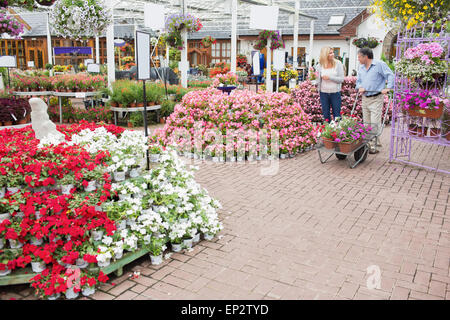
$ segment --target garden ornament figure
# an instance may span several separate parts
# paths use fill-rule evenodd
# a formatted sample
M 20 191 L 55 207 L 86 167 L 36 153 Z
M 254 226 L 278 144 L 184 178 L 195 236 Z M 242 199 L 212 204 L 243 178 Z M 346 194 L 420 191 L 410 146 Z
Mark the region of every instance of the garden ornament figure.
M 41 139 L 50 135 L 57 137 L 64 137 L 64 135 L 56 130 L 56 126 L 49 118 L 47 111 L 48 107 L 46 103 L 42 99 L 38 98 L 31 98 L 29 101 L 32 111 L 31 113 L 32 127 L 35 132 L 36 139 Z

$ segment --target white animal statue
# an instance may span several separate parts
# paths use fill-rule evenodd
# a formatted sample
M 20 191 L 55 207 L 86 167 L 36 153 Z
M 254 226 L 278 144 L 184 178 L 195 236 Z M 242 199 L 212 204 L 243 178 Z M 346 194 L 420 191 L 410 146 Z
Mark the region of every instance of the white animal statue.
M 49 118 L 47 111 L 48 107 L 46 103 L 42 99 L 38 98 L 30 98 L 29 101 L 32 111 L 31 113 L 32 127 L 35 132 L 35 137 L 40 140 L 45 137 L 51 136 L 60 138 L 64 138 L 64 135 L 58 131 L 57 132 L 56 126 Z

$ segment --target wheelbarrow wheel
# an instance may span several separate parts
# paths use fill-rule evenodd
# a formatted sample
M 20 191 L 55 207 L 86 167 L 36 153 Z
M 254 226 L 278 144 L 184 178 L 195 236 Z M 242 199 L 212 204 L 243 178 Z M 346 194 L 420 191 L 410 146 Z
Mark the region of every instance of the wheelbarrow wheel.
M 354 152 L 354 157 L 355 161 L 359 161 L 360 159 L 360 163 L 364 162 L 366 160 L 368 152 L 368 148 L 369 147 L 365 146 Z
M 336 153 L 335 155 L 337 159 L 341 160 L 345 160 L 347 157 L 347 156 L 342 154 L 338 154 Z

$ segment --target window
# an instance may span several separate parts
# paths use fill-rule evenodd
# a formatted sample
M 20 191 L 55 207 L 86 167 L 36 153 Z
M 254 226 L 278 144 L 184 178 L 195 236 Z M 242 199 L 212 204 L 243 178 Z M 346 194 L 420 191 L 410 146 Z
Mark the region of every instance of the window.
M 225 62 L 230 63 L 231 61 L 231 44 L 230 40 L 217 40 L 217 44 L 212 44 L 212 48 L 211 52 L 212 58 L 212 63 Z
M 343 25 L 344 19 L 345 19 L 345 15 L 332 15 L 329 20 L 328 23 L 329 26 L 338 26 Z

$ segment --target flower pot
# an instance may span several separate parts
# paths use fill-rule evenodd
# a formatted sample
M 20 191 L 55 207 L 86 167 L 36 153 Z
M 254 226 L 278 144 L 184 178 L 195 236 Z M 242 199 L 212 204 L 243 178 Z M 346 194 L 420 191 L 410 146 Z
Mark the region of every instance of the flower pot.
M 6 266 L 6 269 L 1 271 L 0 272 L 0 277 L 3 276 L 5 276 L 11 273 L 11 269 L 10 271 Z
M 441 130 L 438 128 L 430 128 L 430 132 L 429 133 L 431 138 L 439 138 L 441 135 Z
M 163 260 L 162 254 L 161 254 L 157 256 L 155 256 L 151 254 L 148 255 L 150 255 L 151 263 L 151 264 L 156 265 L 162 264 Z
M 31 262 L 32 270 L 33 272 L 38 273 L 42 272 L 46 268 L 46 264 L 42 261 L 37 261 L 35 262 Z
M 423 117 L 428 118 L 437 119 L 441 117 L 443 112 L 443 105 L 441 102 L 438 109 L 408 109 L 408 112 L 410 116 Z
M 237 156 L 236 159 L 237 162 L 243 162 L 244 161 L 244 157 L 242 156 Z
M 9 239 L 10 248 L 13 249 L 17 249 L 23 247 L 23 245 L 20 241 L 11 239 Z
M 362 142 L 361 140 L 357 140 L 350 143 L 342 142 L 338 143 L 338 147 L 340 152 L 345 153 L 349 153 L 358 147 L 362 144 Z
M 116 227 L 117 231 L 120 231 L 125 229 L 126 227 L 126 220 L 122 220 L 120 221 L 116 221 Z
M 23 118 L 16 123 L 18 124 L 26 124 L 27 123 L 27 119 L 25 118 Z
M 127 123 L 128 128 L 133 128 L 133 123 L 129 121 Z
M 115 259 L 121 259 L 123 256 L 123 248 L 116 248 L 114 251 L 114 255 Z
M 192 238 L 188 239 L 184 239 L 183 242 L 184 247 L 189 249 L 192 248 L 193 240 Z
M 11 126 L 12 125 L 12 121 L 4 121 L 3 124 L 3 126 Z
M 31 244 L 37 246 L 38 246 L 42 245 L 43 241 L 43 238 L 39 239 L 35 238 L 37 237 L 32 237 L 30 241 Z
M 280 159 L 286 159 L 287 154 L 283 153 L 280 154 Z
M 124 171 L 117 171 L 113 173 L 114 179 L 116 182 L 123 181 L 125 180 L 126 172 Z
M 1 213 L 0 216 L 0 223 L 7 219 L 10 219 L 11 218 L 11 214 L 9 213 Z
M 91 230 L 91 236 L 94 242 L 95 241 L 100 241 L 102 239 L 103 235 L 103 231 L 101 230 Z
M 131 169 L 129 174 L 131 178 L 135 178 L 140 176 L 140 168 L 133 168 Z
M 335 148 L 337 145 L 337 143 L 332 140 L 324 138 L 322 138 L 323 143 L 325 148 L 330 149 L 335 149 Z
M 74 289 L 73 287 L 69 288 L 68 288 L 65 293 L 65 297 L 68 299 L 74 299 L 78 297 L 79 295 L 79 294 L 77 291 L 75 294 Z
M 103 262 L 99 262 L 97 263 L 100 268 L 102 268 L 106 267 L 110 265 L 110 259 L 107 259 L 107 260 Z
M 61 187 L 61 191 L 63 195 L 69 195 L 71 194 L 70 190 L 74 188 L 74 185 L 70 184 L 68 185 L 62 185 Z
M 82 258 L 78 258 L 76 261 L 76 266 L 81 269 L 87 268 L 86 267 L 90 264 L 87 262 Z
M 194 237 L 193 238 L 193 242 L 194 244 L 199 242 L 200 240 L 200 233 L 196 233 Z
M 19 187 L 7 187 L 7 191 L 12 195 L 18 192 L 19 191 Z
M 0 190 L 0 199 L 4 198 L 6 190 L 6 188 L 5 187 L 1 187 Z
M 219 158 L 217 157 L 212 157 L 212 161 L 216 163 L 220 162 L 219 161 Z
M 85 296 L 89 296 L 95 293 L 95 287 L 86 287 L 88 288 L 83 288 L 82 291 L 82 295 Z
M 22 212 L 16 212 L 15 215 L 15 217 L 20 218 L 24 218 L 25 214 Z
M 56 299 L 60 298 L 60 293 L 57 293 L 53 295 L 47 297 L 48 300 L 58 300 Z
M 132 200 L 130 199 L 132 198 L 130 194 L 119 194 L 118 197 L 119 195 L 119 200 L 126 200 L 124 201 L 128 200 Z
M 229 157 L 231 158 L 226 158 L 226 161 L 229 162 L 236 162 L 236 157 Z
M 408 131 L 409 135 L 413 135 L 413 136 L 417 135 L 417 125 L 413 124 L 410 124 L 408 128 Z
M 158 154 L 150 154 L 150 162 L 155 163 L 159 161 L 159 159 L 160 155 Z
M 417 136 L 420 137 L 426 137 L 427 135 L 428 127 L 418 127 L 417 130 Z
M 174 252 L 180 252 L 182 249 L 182 244 L 177 244 L 171 243 L 173 253 Z
M 2 238 L 0 238 L 0 250 L 4 248 L 4 239 Z
M 165 119 L 166 118 L 162 117 L 160 119 L 160 124 L 164 124 L 165 123 Z
M 211 241 L 214 237 L 214 235 L 213 234 L 205 233 L 204 235 L 203 233 L 203 238 L 208 241 Z
M 84 187 L 84 190 L 87 192 L 95 191 L 97 187 L 96 186 L 96 181 L 94 180 L 88 182 L 88 186 Z

